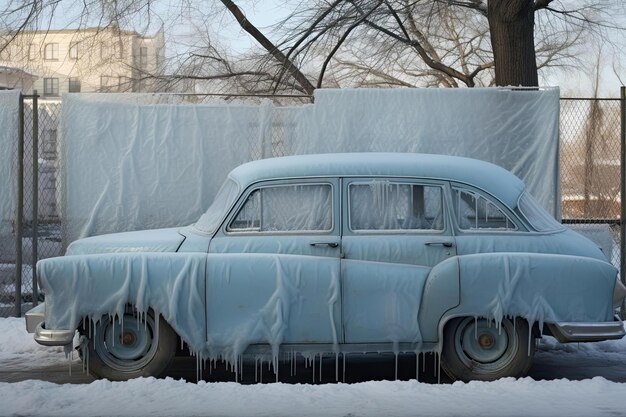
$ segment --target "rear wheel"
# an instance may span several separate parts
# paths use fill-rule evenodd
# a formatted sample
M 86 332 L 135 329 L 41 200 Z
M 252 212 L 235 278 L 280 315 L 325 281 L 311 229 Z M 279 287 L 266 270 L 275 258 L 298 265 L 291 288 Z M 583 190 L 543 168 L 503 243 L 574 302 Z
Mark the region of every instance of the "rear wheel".
M 127 308 L 121 321 L 117 319 L 112 320 L 107 316 L 102 317 L 91 332 L 91 337 L 89 341 L 87 358 L 89 371 L 95 377 L 118 381 L 126 380 L 138 377 L 161 376 L 170 364 L 176 351 L 177 345 L 177 335 L 165 320 L 159 316 L 158 326 L 152 310 L 140 320 L 136 311 L 131 308 Z
M 529 334 L 530 330 L 527 321 L 518 318 L 514 320 L 504 319 L 500 326 L 496 327 L 493 321 L 485 319 L 470 318 L 456 318 L 447 323 L 444 332 L 441 366 L 448 376 L 454 380 L 468 381 L 473 380 L 491 381 L 504 377 L 518 377 L 525 376 L 531 367 L 534 353 L 534 340 L 529 340 Z

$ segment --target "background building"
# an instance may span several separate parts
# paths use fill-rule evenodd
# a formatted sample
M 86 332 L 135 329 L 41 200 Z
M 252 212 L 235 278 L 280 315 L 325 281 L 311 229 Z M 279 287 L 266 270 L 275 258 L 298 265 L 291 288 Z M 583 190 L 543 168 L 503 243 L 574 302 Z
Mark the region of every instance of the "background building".
M 154 77 L 162 74 L 164 62 L 164 38 L 162 28 L 152 36 L 143 36 L 133 31 L 125 31 L 115 27 L 99 28 L 28 31 L 23 32 L 0 53 L 0 61 L 8 64 L 13 70 L 18 69 L 37 77 L 32 84 L 32 89 L 37 90 L 41 97 L 57 97 L 66 92 L 158 92 L 158 84 Z M 32 90 L 22 84 L 23 91 L 27 93 Z

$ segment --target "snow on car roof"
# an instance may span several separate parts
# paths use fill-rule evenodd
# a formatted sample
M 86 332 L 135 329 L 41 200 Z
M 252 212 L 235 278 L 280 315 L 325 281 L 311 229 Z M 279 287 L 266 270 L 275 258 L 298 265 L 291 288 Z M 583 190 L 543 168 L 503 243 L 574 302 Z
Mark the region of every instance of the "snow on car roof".
M 525 187 L 521 180 L 505 169 L 487 162 L 463 157 L 429 154 L 405 153 L 339 153 L 300 155 L 266 159 L 249 162 L 234 169 L 229 176 L 237 181 L 244 187 L 256 182 L 271 179 L 328 176 L 372 176 L 417 177 L 457 181 L 475 186 L 490 193 L 510 207 L 516 207 L 519 196 Z

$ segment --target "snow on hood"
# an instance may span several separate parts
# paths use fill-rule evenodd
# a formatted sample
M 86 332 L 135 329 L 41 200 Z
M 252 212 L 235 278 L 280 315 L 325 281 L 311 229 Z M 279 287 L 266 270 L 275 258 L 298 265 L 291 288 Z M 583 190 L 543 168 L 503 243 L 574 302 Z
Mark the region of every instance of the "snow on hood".
M 77 240 L 71 243 L 66 251 L 66 255 L 79 255 L 103 253 L 130 252 L 175 252 L 186 238 L 178 232 L 179 228 L 169 228 L 167 229 L 159 229 L 111 234 L 100 235 Z

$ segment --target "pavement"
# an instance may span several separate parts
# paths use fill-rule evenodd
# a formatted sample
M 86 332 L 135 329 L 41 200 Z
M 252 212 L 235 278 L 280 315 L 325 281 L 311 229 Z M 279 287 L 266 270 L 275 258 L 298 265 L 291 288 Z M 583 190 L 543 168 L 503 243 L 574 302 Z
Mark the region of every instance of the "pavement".
M 626 382 L 626 366 L 621 355 L 600 358 L 592 356 L 540 349 L 536 354 L 529 376 L 537 380 L 549 380 L 562 379 L 577 380 L 590 379 L 598 376 L 614 382 Z M 75 359 L 52 364 L 45 362 L 40 365 L 32 362 L 24 364 L 18 358 L 0 363 L 0 382 L 15 382 L 27 380 L 39 380 L 62 384 L 88 384 L 95 379 L 84 371 L 80 360 Z M 348 383 L 362 382 L 372 380 L 396 380 L 395 355 L 355 355 L 347 357 L 344 376 L 342 358 L 337 364 L 334 357 L 325 358 L 321 371 L 321 383 L 334 383 L 336 376 Z M 300 357 L 293 366 L 289 363 L 282 363 L 279 368 L 279 381 L 287 383 L 320 383 L 319 361 L 317 362 L 314 375 L 311 364 L 306 365 Z M 196 381 L 196 358 L 187 356 L 177 356 L 167 372 L 167 376 L 188 381 Z M 242 384 L 251 383 L 261 382 L 275 382 L 276 376 L 266 363 L 261 373 L 259 366 L 255 376 L 255 365 L 253 361 L 244 363 Z M 223 364 L 218 364 L 210 369 L 204 368 L 201 379 L 212 382 L 223 381 L 235 381 L 234 373 Z M 426 363 L 420 363 L 419 381 L 432 383 L 450 383 L 446 377 L 437 378 L 432 355 L 426 355 Z M 398 359 L 397 379 L 404 380 L 414 379 L 416 367 L 415 355 L 401 355 Z

